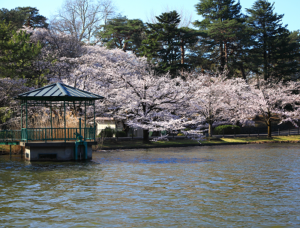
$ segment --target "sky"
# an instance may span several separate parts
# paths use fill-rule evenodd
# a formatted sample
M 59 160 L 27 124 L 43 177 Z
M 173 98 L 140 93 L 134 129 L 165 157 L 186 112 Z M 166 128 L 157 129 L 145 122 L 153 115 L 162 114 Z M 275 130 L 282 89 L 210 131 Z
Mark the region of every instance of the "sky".
M 196 14 L 195 5 L 201 1 L 197 0 L 130 0 L 112 0 L 116 6 L 117 10 L 121 15 L 126 16 L 130 19 L 140 19 L 145 22 L 153 15 L 157 16 L 163 12 L 170 10 L 177 10 L 178 12 L 183 11 L 187 15 L 192 15 L 192 21 L 201 20 L 200 16 Z M 12 9 L 19 6 L 23 7 L 27 6 L 36 7 L 40 12 L 40 14 L 48 18 L 49 18 L 61 7 L 64 0 L 51 0 L 47 1 L 39 0 L 0 0 L 0 8 Z M 288 24 L 288 29 L 291 31 L 300 30 L 300 15 L 299 11 L 300 5 L 300 0 L 269 0 L 269 2 L 275 2 L 275 9 L 274 11 L 278 14 L 285 14 L 282 21 L 284 25 Z M 256 0 L 239 0 L 242 7 L 243 12 L 245 12 L 245 8 L 250 8 Z

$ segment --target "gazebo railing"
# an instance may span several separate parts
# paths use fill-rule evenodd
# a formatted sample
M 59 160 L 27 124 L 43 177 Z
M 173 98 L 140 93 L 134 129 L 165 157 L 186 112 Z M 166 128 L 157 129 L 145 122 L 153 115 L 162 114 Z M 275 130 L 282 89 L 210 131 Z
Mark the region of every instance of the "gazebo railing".
M 84 140 L 95 140 L 95 129 L 91 127 L 89 128 L 26 128 L 28 129 L 24 128 L 22 130 L 22 135 L 21 140 L 24 141 L 72 141 L 77 139 L 78 133 L 82 136 Z
M 20 141 L 22 137 L 21 136 L 21 130 L 1 130 L 0 133 L 0 141 Z

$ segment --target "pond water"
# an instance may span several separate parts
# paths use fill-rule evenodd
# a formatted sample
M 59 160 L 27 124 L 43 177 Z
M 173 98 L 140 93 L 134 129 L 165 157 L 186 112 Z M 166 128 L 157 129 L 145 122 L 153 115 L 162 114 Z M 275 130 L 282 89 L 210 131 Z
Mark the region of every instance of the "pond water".
M 18 156 L 0 156 L 0 227 L 300 227 L 300 144 L 261 144 L 255 145 L 173 148 L 100 152 L 94 152 L 92 162 L 69 162 L 59 163 L 37 162 L 26 162 Z

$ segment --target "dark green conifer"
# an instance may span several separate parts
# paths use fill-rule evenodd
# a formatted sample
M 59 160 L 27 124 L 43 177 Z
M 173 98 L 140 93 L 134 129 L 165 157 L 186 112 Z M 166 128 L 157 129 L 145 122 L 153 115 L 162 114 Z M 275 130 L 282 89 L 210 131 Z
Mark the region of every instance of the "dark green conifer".
M 248 23 L 252 31 L 251 42 L 252 40 L 250 53 L 251 55 L 251 60 L 256 66 L 252 69 L 255 73 L 263 75 L 263 79 L 266 80 L 271 77 L 280 79 L 285 78 L 297 72 L 299 67 L 298 63 L 294 60 L 298 54 L 295 50 L 299 44 L 291 41 L 290 33 L 287 28 L 287 25 L 283 26 L 282 23 L 282 19 L 284 15 L 279 15 L 274 12 L 274 3 L 272 4 L 265 0 L 257 0 L 253 5 L 251 9 L 246 9 L 249 14 Z

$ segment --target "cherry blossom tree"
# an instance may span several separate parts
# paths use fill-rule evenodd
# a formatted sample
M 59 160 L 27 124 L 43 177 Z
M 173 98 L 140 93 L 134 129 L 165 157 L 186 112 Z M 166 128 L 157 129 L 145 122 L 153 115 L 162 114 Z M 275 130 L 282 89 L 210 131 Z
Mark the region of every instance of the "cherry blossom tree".
M 256 98 L 253 102 L 253 109 L 257 115 L 262 116 L 264 121 L 267 126 L 268 130 L 268 137 L 270 138 L 272 133 L 271 122 L 273 117 L 277 117 L 281 120 L 279 124 L 286 122 L 290 122 L 297 127 L 297 122 L 300 117 L 300 111 L 299 107 L 300 95 L 299 93 L 300 85 L 298 82 L 285 82 L 287 83 L 280 82 L 274 83 L 272 80 L 259 82 L 259 85 L 252 85 L 252 91 L 256 94 Z
M 39 28 L 33 29 L 29 27 L 25 27 L 21 30 L 25 30 L 27 33 L 31 34 L 30 38 L 31 42 L 36 43 L 40 43 L 42 46 L 41 52 L 33 63 L 32 74 L 36 81 L 36 86 L 41 86 L 46 83 L 53 78 L 59 78 L 68 75 L 73 68 L 76 67 L 71 64 L 67 61 L 65 61 L 65 58 L 75 58 L 83 54 L 85 50 L 80 43 L 73 37 L 64 33 L 56 33 L 47 29 L 43 28 Z
M 191 118 L 190 125 L 197 130 L 208 127 L 208 134 L 211 138 L 213 126 L 224 124 L 234 124 L 238 122 L 242 124 L 250 124 L 252 123 L 250 119 L 254 114 L 252 103 L 250 102 L 254 96 L 250 88 L 243 79 L 227 79 L 225 73 L 219 75 L 201 74 L 194 74 L 187 77 L 187 80 L 190 84 L 192 88 L 193 98 L 189 100 L 190 107 L 186 114 Z M 193 129 L 193 134 L 197 133 Z
M 33 88 L 30 88 L 24 85 L 26 85 L 26 80 L 24 79 L 1 78 L 0 81 L 0 117 L 1 127 L 9 125 L 13 127 L 13 128 L 17 126 L 16 122 L 20 123 L 18 122 L 20 118 L 16 118 L 12 116 L 19 116 L 20 112 L 20 109 L 19 102 L 14 99 L 18 94 L 29 91 L 29 90 Z
M 95 46 L 86 46 L 86 54 L 76 58 L 66 59 L 66 61 L 73 62 L 76 66 L 70 75 L 66 76 L 62 81 L 67 84 L 99 94 L 104 95 L 106 99 L 97 105 L 97 114 L 109 115 L 119 120 L 126 120 L 127 125 L 133 128 L 142 128 L 144 131 L 144 141 L 149 141 L 149 130 L 153 131 L 157 131 L 183 128 L 184 121 L 180 119 L 180 115 L 176 114 L 184 104 L 188 103 L 186 93 L 189 89 L 188 84 L 180 78 L 171 79 L 169 74 L 157 76 L 153 73 L 145 58 L 139 58 L 132 54 L 125 53 L 120 50 L 109 50 L 103 47 Z

